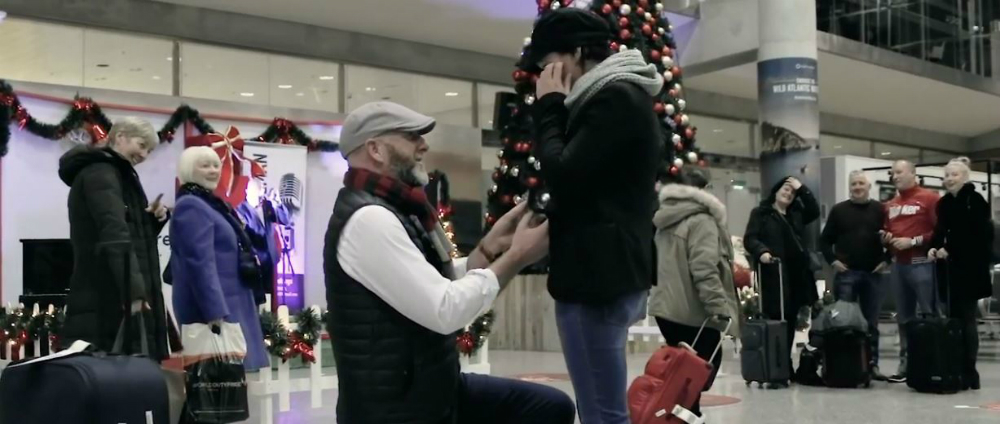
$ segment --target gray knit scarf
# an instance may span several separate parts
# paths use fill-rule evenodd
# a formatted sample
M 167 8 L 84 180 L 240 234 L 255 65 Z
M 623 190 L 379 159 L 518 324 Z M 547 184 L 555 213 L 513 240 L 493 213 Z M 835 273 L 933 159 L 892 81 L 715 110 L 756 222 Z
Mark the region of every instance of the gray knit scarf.
M 570 109 L 569 122 L 572 123 L 582 106 L 607 84 L 621 80 L 635 83 L 645 90 L 652 96 L 660 92 L 664 83 L 655 65 L 646 63 L 641 52 L 634 49 L 630 49 L 611 56 L 583 75 L 573 86 L 564 103 Z

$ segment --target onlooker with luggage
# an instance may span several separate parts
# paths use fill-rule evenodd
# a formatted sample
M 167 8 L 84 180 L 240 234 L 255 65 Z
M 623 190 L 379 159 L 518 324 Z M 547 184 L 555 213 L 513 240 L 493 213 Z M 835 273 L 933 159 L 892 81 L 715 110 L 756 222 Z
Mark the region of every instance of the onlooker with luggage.
M 878 316 L 880 312 L 883 293 L 882 280 L 882 271 L 888 268 L 890 259 L 881 241 L 880 231 L 885 221 L 883 206 L 870 198 L 871 184 L 863 171 L 857 170 L 849 174 L 850 199 L 835 205 L 830 211 L 821 238 L 821 248 L 825 258 L 835 270 L 833 292 L 836 299 L 859 303 L 864 318 L 867 322 L 872 355 L 873 377 L 878 380 L 886 379 L 878 370 L 878 345 L 879 341 Z
M 548 224 L 533 225 L 524 202 L 500 218 L 468 258 L 452 260 L 453 249 L 423 188 L 429 179 L 421 161 L 429 148 L 424 136 L 435 127 L 435 120 L 393 102 L 375 102 L 358 107 L 345 119 L 339 145 L 349 167 L 327 228 L 323 256 L 329 314 L 328 322 L 339 379 L 337 422 L 355 424 L 404 423 L 481 423 L 572 424 L 575 417 L 572 400 L 559 389 L 526 382 L 483 375 L 461 373 L 455 341 L 458 332 L 491 307 L 497 295 L 523 267 L 539 261 L 548 251 Z
M 944 187 L 948 191 L 937 204 L 937 223 L 930 246 L 929 257 L 946 261 L 947 265 L 938 273 L 945 278 L 938 280 L 945 283 L 938 291 L 948 306 L 949 316 L 962 321 L 964 325 L 963 385 L 965 389 L 980 390 L 980 377 L 975 365 L 979 348 L 979 339 L 976 314 L 978 299 L 992 297 L 992 281 L 990 273 L 993 233 L 989 204 L 968 180 L 970 176 L 969 159 L 962 157 L 950 161 L 945 167 Z
M 161 360 L 169 356 L 166 314 L 162 295 L 157 237 L 170 215 L 158 197 L 150 204 L 134 167 L 142 163 L 159 143 L 158 135 L 150 123 L 139 118 L 129 117 L 115 122 L 108 134 L 106 147 L 78 146 L 65 153 L 59 160 L 59 178 L 70 187 L 68 202 L 71 241 L 74 253 L 74 267 L 67 303 L 67 314 L 63 335 L 67 346 L 76 340 L 84 340 L 107 352 L 111 350 L 127 309 L 134 313 L 145 313 L 150 358 Z
M 214 194 L 220 176 L 221 162 L 216 152 L 207 146 L 187 148 L 178 159 L 178 179 L 181 183 L 170 228 L 173 284 L 173 305 L 179 324 L 220 324 L 227 322 L 239 324 L 246 342 L 247 354 L 243 361 L 245 370 L 255 371 L 270 366 L 253 291 L 262 285 L 259 262 L 254 255 L 251 241 L 242 222 L 228 203 Z
M 626 399 L 627 373 L 625 350 L 628 327 L 645 316 L 648 291 L 654 280 L 654 264 L 652 223 L 656 194 L 648 188 L 654 184 L 662 152 L 661 123 L 653 108 L 653 96 L 662 90 L 663 78 L 652 64 L 648 64 L 639 50 L 612 52 L 609 45 L 612 32 L 604 18 L 580 9 L 564 8 L 544 15 L 533 28 L 530 52 L 521 63 L 533 71 L 543 69 L 535 89 L 538 98 L 531 108 L 537 142 L 536 153 L 553 205 L 545 210 L 551 225 L 549 292 L 556 301 L 556 320 L 582 423 L 587 424 L 623 424 L 628 422 Z
M 744 238 L 744 245 L 760 271 L 762 310 L 764 316 L 772 320 L 781 320 L 781 298 L 784 297 L 784 316 L 788 324 L 786 328 L 790 361 L 798 313 L 803 306 L 812 305 L 818 300 L 818 296 L 810 253 L 803 241 L 805 227 L 817 219 L 820 215 L 818 203 L 810 190 L 794 177 L 787 177 L 775 185 L 767 198 L 751 211 Z M 783 269 L 783 294 L 779 288 L 779 267 Z
M 905 160 L 898 160 L 892 166 L 892 179 L 898 191 L 897 196 L 885 204 L 886 217 L 882 239 L 895 257 L 891 277 L 896 294 L 896 305 L 900 336 L 900 363 L 897 373 L 889 378 L 893 382 L 905 382 L 907 370 L 907 353 L 908 339 L 905 329 L 905 323 L 916 317 L 918 307 L 922 312 L 929 313 L 935 310 L 934 279 L 934 266 L 927 256 L 936 221 L 936 209 L 939 196 L 933 191 L 918 186 L 915 164 Z
M 658 257 L 657 285 L 650 292 L 649 313 L 654 316 L 662 334 L 668 344 L 675 347 L 684 342 L 692 346 L 701 358 L 712 362 L 713 370 L 705 390 L 710 388 L 722 362 L 722 351 L 712 357 L 723 336 L 722 332 L 731 321 L 730 334 L 738 337 L 738 304 L 732 271 L 732 246 L 726 223 L 726 208 L 716 197 L 704 190 L 709 180 L 707 171 L 693 167 L 683 167 L 679 176 L 662 187 L 659 196 L 661 205 L 653 220 L 657 228 L 655 239 Z M 699 400 L 691 409 L 694 414 L 701 415 Z M 706 319 L 710 320 L 699 336 L 699 330 Z

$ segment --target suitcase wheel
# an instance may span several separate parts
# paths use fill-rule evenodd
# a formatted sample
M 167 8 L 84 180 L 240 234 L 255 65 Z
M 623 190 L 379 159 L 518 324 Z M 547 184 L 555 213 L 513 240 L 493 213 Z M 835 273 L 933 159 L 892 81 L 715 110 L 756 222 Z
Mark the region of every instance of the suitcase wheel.
M 746 387 L 750 387 L 752 383 L 751 381 L 747 380 L 745 381 Z
M 764 383 L 762 382 L 758 382 L 758 388 L 762 388 L 764 387 Z
M 871 383 L 870 381 L 863 384 L 865 385 L 862 387 L 866 388 L 866 389 L 871 387 Z

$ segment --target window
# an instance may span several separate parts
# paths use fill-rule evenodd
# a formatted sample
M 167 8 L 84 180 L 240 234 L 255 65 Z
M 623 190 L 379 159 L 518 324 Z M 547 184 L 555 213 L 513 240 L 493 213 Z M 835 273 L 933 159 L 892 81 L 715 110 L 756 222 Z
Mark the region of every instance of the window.
M 269 55 L 269 78 L 270 104 L 274 106 L 321 110 L 335 113 L 340 112 L 339 103 L 339 64 L 328 62 L 276 55 Z
M 472 83 L 459 80 L 426 76 L 382 69 L 349 65 L 345 69 L 346 85 L 346 105 L 348 113 L 360 106 L 373 101 L 386 100 L 400 104 L 419 112 L 435 118 L 440 123 L 468 127 L 472 127 Z
M 75 86 L 83 86 L 84 29 L 74 27 L 7 18 L 0 25 L 0 74 L 4 79 Z
M 869 141 L 838 136 L 826 134 L 820 134 L 820 146 L 821 156 L 825 157 L 829 156 L 848 155 L 864 157 L 872 157 L 871 153 L 872 143 Z
M 921 155 L 920 163 L 925 164 L 936 164 L 945 163 L 954 158 L 961 155 L 955 153 L 924 149 L 926 150 L 922 150 Z
M 496 129 L 493 122 L 496 94 L 500 92 L 515 92 L 513 87 L 488 84 L 484 83 L 478 83 L 478 124 L 480 128 L 487 129 Z
M 690 124 L 698 129 L 695 138 L 695 146 L 703 152 L 719 155 L 752 158 L 750 136 L 751 124 L 747 122 L 723 119 L 699 115 L 689 114 Z
M 268 56 L 261 53 L 189 43 L 182 43 L 181 48 L 181 96 L 248 103 L 260 105 L 268 105 L 270 100 Z
M 86 29 L 84 33 L 84 44 L 83 67 L 84 86 L 93 88 L 112 89 L 154 94 L 173 95 L 173 42 L 169 40 L 129 35 L 119 33 Z

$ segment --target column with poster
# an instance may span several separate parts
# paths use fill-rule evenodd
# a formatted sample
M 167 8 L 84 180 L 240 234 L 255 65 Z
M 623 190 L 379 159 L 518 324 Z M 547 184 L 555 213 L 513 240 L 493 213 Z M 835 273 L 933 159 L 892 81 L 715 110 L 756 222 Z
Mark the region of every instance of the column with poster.
M 757 66 L 760 140 L 761 186 L 766 192 L 788 175 L 796 178 L 818 195 L 819 186 L 819 129 L 820 123 L 816 28 L 816 2 L 796 0 L 768 0 L 759 2 L 759 31 L 760 43 Z M 807 237 L 813 239 L 818 233 L 818 225 L 813 225 Z
M 254 179 L 247 188 L 247 206 L 259 215 L 272 212 L 276 230 L 273 235 L 275 241 L 273 250 L 275 257 L 272 261 L 274 265 L 275 283 L 272 293 L 271 306 L 275 308 L 280 305 L 287 305 L 291 314 L 301 311 L 304 306 L 305 238 L 305 192 L 307 161 L 307 151 L 306 147 L 269 143 L 247 142 L 244 148 L 245 157 L 261 164 L 266 171 L 266 177 Z

